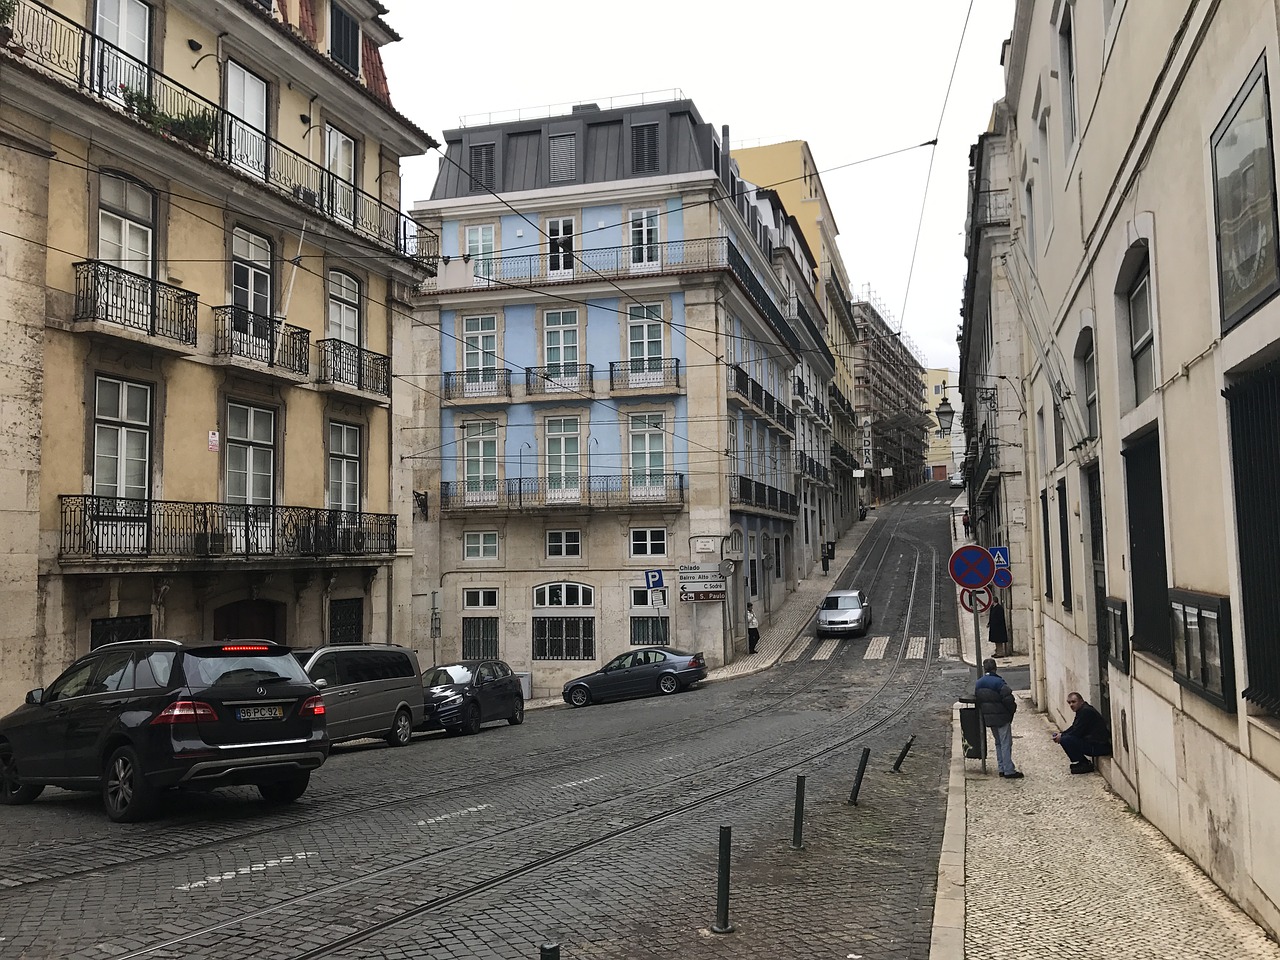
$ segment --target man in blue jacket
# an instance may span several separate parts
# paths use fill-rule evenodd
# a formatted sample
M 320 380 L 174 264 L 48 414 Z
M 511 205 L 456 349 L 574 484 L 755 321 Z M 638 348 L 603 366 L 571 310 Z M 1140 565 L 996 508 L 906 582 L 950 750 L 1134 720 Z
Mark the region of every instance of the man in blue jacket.
M 1054 735 L 1053 740 L 1063 748 L 1071 761 L 1070 770 L 1072 774 L 1082 774 L 1092 772 L 1095 768 L 1091 758 L 1111 755 L 1110 735 L 1102 715 L 1092 706 L 1086 702 L 1081 694 L 1073 691 L 1068 695 L 1067 703 L 1075 715 L 1072 725 L 1066 730 Z
M 997 665 L 995 659 L 987 658 L 983 663 L 985 674 L 975 683 L 975 699 L 985 724 L 992 732 L 994 738 L 999 775 L 1003 778 L 1016 779 L 1025 776 L 1016 769 L 1012 759 L 1012 720 L 1018 706 L 1009 686 L 997 672 Z

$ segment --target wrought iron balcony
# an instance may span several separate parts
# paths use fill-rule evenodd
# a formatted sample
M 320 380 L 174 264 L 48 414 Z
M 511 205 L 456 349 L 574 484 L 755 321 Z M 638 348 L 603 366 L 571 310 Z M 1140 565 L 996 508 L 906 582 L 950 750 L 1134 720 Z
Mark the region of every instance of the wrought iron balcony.
M 149 336 L 160 337 L 191 346 L 196 345 L 196 315 L 198 299 L 194 293 L 98 260 L 75 263 L 76 285 L 74 320 L 114 324 Z
M 214 356 L 249 359 L 298 376 L 307 376 L 309 369 L 309 331 L 241 307 L 227 305 L 214 308 Z
M 723 269 L 728 265 L 726 237 L 636 245 L 500 257 L 466 257 L 463 262 L 468 268 L 465 273 L 448 272 L 438 284 L 440 288 L 537 284 L 582 282 L 597 279 L 616 279 L 637 275 L 684 273 Z
M 1010 220 L 1011 210 L 1010 194 L 1008 190 L 983 190 L 977 193 L 973 209 L 974 220 L 973 227 L 1003 224 L 1008 224 Z
M 591 364 L 572 362 L 525 368 L 526 394 L 530 396 L 560 396 L 566 394 L 588 395 L 593 392 L 594 366 Z
M 25 50 L 25 60 L 70 86 L 127 115 L 162 136 L 267 185 L 284 196 L 400 256 L 433 265 L 438 255 L 438 236 L 422 228 L 396 208 L 359 188 L 285 145 L 72 20 L 34 0 L 19 0 L 9 25 L 13 32 L 13 42 Z
M 456 512 L 481 510 L 516 511 L 535 509 L 561 510 L 596 509 L 642 509 L 647 506 L 673 506 L 685 503 L 686 479 L 683 473 L 639 472 L 610 476 L 565 475 L 557 478 L 532 478 L 450 481 L 441 483 L 441 511 Z
M 981 451 L 969 483 L 975 499 L 982 497 L 987 493 L 997 484 L 999 476 L 997 443 L 989 437 L 982 444 Z
M 756 508 L 794 516 L 799 513 L 799 501 L 795 494 L 790 493 L 741 475 L 729 475 L 730 503 L 739 507 Z
M 60 495 L 61 531 L 59 556 L 62 561 L 88 561 L 106 559 L 202 562 L 225 560 L 391 555 L 396 551 L 396 516 L 308 507 L 148 500 L 82 495 Z
M 648 358 L 613 362 L 609 365 L 610 390 L 643 390 L 647 391 L 681 389 L 680 369 L 680 361 L 675 358 Z
M 728 387 L 730 391 L 730 398 L 752 406 L 764 417 L 774 422 L 780 430 L 794 434 L 796 418 L 794 413 L 787 408 L 785 403 L 767 390 L 740 366 L 735 364 L 728 368 Z
M 317 383 L 346 386 L 386 397 L 390 397 L 390 361 L 388 357 L 347 342 L 331 338 L 318 341 L 317 346 L 319 368 L 317 372 Z
M 441 395 L 443 400 L 502 398 L 511 398 L 511 370 L 506 368 L 476 368 L 462 371 L 453 371 L 442 374 L 442 388 Z

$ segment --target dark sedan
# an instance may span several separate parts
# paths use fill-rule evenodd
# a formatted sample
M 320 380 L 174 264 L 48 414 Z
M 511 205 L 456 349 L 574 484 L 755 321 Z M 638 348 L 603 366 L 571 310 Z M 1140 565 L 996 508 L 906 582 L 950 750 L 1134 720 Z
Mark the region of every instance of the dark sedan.
M 699 682 L 708 675 L 703 653 L 688 654 L 671 648 L 644 648 L 625 653 L 613 659 L 599 670 L 565 683 L 562 696 L 571 706 L 580 707 L 592 702 L 656 694 L 674 694 Z
M 472 735 L 479 732 L 482 723 L 503 719 L 513 726 L 524 721 L 524 702 L 520 682 L 505 662 L 498 660 L 465 660 L 451 664 L 436 666 L 424 673 L 425 718 L 421 729 L 443 729 L 451 733 Z
M 286 647 L 266 641 L 239 640 L 216 644 L 185 644 L 170 640 L 145 640 L 105 644 L 74 663 L 46 688 L 29 691 L 24 705 L 0 721 L 0 804 L 31 803 L 48 784 L 74 790 L 100 791 L 108 816 L 117 821 L 136 821 L 150 815 L 161 791 L 167 788 L 205 789 L 230 784 L 255 784 L 265 800 L 282 804 L 299 798 L 307 788 L 311 771 L 323 764 L 329 751 L 323 698 Z

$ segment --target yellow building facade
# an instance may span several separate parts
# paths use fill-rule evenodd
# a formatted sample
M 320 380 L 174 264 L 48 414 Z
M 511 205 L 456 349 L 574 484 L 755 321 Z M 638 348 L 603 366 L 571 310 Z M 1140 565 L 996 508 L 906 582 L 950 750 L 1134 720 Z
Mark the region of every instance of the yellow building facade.
M 341 641 L 400 640 L 392 624 L 408 626 L 411 515 L 391 446 L 393 416 L 408 397 L 391 372 L 398 342 L 408 338 L 408 293 L 433 271 L 436 240 L 399 213 L 399 158 L 425 152 L 434 143 L 391 105 L 378 48 L 397 39 L 377 2 L 313 0 L 142 3 L 138 0 L 43 3 L 19 0 L 0 30 L 0 245 L 0 329 L 12 352 L 0 371 L 0 483 L 6 551 L 0 561 L 0 709 L 7 709 L 94 645 L 139 636 L 216 639 L 263 637 L 302 646 Z

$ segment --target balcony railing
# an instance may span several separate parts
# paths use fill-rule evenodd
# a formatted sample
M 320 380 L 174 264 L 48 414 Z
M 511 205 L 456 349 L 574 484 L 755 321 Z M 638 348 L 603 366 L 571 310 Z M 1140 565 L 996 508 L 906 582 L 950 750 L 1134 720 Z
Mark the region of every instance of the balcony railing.
M 369 194 L 191 90 L 84 27 L 35 0 L 19 0 L 10 24 L 14 43 L 25 49 L 25 60 L 133 118 L 168 139 L 185 144 L 197 152 L 233 168 L 393 252 L 426 263 L 434 263 L 438 255 L 438 238 L 390 205 Z
M 787 408 L 784 402 L 767 390 L 741 367 L 735 364 L 728 368 L 728 387 L 731 392 L 757 408 L 766 417 L 771 420 L 781 429 L 794 434 L 796 418 L 794 413 Z
M 471 259 L 471 286 L 538 283 L 579 282 L 603 278 L 614 279 L 636 275 L 694 272 L 725 268 L 727 264 L 726 237 L 573 251 Z
M 383 396 L 390 396 L 390 359 L 385 356 L 338 339 L 325 339 L 317 342 L 319 368 L 317 374 L 317 382 L 348 386 Z
M 973 226 L 995 225 L 1009 222 L 1011 211 L 1010 194 L 1008 190 L 990 190 L 979 192 L 977 196 L 974 211 L 976 222 Z
M 506 368 L 477 368 L 460 371 L 447 372 L 442 375 L 442 398 L 446 400 L 472 398 L 511 397 L 511 370 Z
M 980 454 L 970 482 L 970 486 L 976 496 L 983 494 L 998 478 L 998 471 L 994 470 L 997 464 L 997 454 L 996 443 L 989 438 L 983 442 Z
M 610 362 L 610 390 L 635 389 L 679 389 L 681 385 L 680 372 L 680 361 L 675 358 L 648 358 Z
M 590 395 L 593 391 L 594 365 L 585 363 L 569 362 L 535 367 L 525 367 L 526 394 L 530 396 L 571 394 Z
M 446 511 L 554 509 L 635 509 L 650 505 L 677 505 L 685 502 L 686 479 L 683 473 L 634 472 L 629 474 L 609 476 L 564 475 L 556 478 L 533 478 L 451 481 L 441 483 L 441 510 Z
M 758 508 L 791 515 L 799 514 L 799 501 L 796 495 L 740 475 L 732 475 L 728 478 L 730 487 L 730 503 L 735 505 Z
M 229 306 L 214 307 L 214 355 L 249 359 L 302 376 L 309 373 L 309 331 L 241 307 Z
M 795 453 L 795 473 L 806 476 L 825 484 L 829 482 L 829 468 L 810 455 L 800 452 Z
M 111 559 L 198 561 L 275 557 L 288 558 L 387 555 L 396 551 L 396 516 L 308 507 L 148 500 L 82 495 L 59 496 L 61 519 L 60 559 L 65 561 Z
M 196 315 L 198 299 L 196 294 L 97 260 L 75 263 L 76 281 L 75 320 L 111 323 L 152 336 L 162 337 L 192 346 L 196 345 Z

